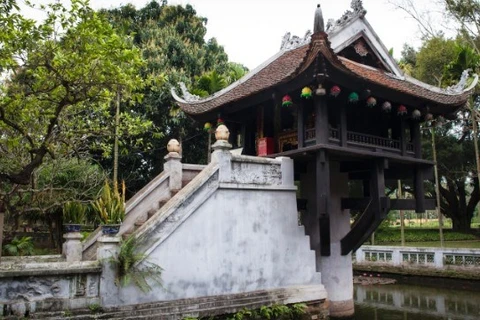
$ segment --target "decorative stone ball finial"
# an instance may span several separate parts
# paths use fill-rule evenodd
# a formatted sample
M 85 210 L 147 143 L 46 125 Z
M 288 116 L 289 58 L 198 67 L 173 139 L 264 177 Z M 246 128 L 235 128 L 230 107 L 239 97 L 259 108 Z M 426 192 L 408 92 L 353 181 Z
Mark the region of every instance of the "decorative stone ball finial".
M 172 139 L 168 142 L 167 147 L 168 152 L 174 152 L 179 153 L 180 151 L 180 144 L 177 139 Z
M 228 141 L 230 133 L 228 129 L 224 124 L 218 126 L 215 132 L 215 137 L 217 141 Z

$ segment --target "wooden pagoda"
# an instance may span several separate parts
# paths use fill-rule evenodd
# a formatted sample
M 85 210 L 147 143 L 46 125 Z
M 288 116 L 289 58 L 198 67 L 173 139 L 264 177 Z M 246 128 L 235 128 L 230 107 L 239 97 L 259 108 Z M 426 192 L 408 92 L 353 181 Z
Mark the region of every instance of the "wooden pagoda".
M 348 176 L 346 188 L 358 185 L 361 193 L 352 191 L 341 199 L 341 209 L 358 209 L 361 215 L 341 240 L 341 254 L 346 255 L 360 246 L 378 226 L 392 209 L 414 210 L 419 212 L 436 207 L 434 200 L 425 199 L 424 181 L 432 178 L 433 163 L 422 158 L 421 141 L 421 127 L 424 123 L 439 122 L 446 118 L 455 117 L 456 112 L 465 105 L 476 83 L 476 77 L 469 87 L 465 88 L 468 76 L 467 71 L 457 86 L 446 89 L 436 88 L 405 75 L 400 69 L 365 18 L 366 12 L 360 0 L 353 0 L 351 9 L 336 21 L 330 20 L 324 30 L 321 8 L 317 9 L 313 34 L 307 33 L 304 38 L 285 36 L 279 53 L 235 83 L 207 98 L 192 96 L 182 84 L 183 98 L 172 92 L 178 104 L 185 112 L 198 121 L 212 122 L 221 117 L 230 130 L 233 147 L 243 148 L 243 154 L 273 157 L 288 156 L 295 160 L 295 174 L 300 189 L 299 208 L 305 210 L 306 231 L 316 241 L 312 246 L 319 256 L 329 256 L 331 252 L 330 240 L 333 230 L 330 221 L 333 213 L 331 197 L 332 168 Z M 415 199 L 390 199 L 385 192 L 389 182 L 395 183 L 399 179 L 411 182 Z M 312 183 L 304 185 L 302 177 L 314 176 Z M 313 187 L 315 196 L 304 197 Z M 304 204 L 313 201 L 314 207 Z

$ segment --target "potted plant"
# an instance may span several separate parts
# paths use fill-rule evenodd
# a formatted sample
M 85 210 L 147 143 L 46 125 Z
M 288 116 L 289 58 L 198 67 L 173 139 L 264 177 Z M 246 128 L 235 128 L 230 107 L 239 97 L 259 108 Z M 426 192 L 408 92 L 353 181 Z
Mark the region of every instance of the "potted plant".
M 105 181 L 100 197 L 92 203 L 92 208 L 98 213 L 102 226 L 102 232 L 106 235 L 113 235 L 118 233 L 120 226 L 124 219 L 125 215 L 125 185 L 122 181 L 122 194 L 119 193 L 117 183 L 113 183 L 112 187 L 108 181 Z
M 81 226 L 85 220 L 86 206 L 80 202 L 74 201 L 69 201 L 64 204 L 63 209 L 63 214 L 64 228 L 66 233 L 73 232 L 80 232 Z

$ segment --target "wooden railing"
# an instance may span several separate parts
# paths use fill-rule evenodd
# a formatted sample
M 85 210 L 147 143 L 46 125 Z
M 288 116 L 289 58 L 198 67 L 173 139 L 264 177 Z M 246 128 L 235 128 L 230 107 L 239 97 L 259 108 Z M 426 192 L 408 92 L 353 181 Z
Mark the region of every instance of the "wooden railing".
M 400 141 L 398 140 L 391 139 L 375 136 L 353 132 L 347 132 L 347 141 L 362 144 L 366 144 L 379 147 L 400 150 Z

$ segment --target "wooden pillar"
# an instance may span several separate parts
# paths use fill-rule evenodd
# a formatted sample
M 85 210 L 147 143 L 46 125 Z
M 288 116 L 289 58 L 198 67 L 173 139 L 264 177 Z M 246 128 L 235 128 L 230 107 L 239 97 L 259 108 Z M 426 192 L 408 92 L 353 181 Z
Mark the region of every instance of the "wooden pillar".
M 386 159 L 380 158 L 381 159 L 376 159 L 374 164 L 372 167 L 370 185 L 370 193 L 372 201 L 372 205 L 374 206 L 376 217 L 377 219 L 381 219 L 386 218 L 382 215 L 384 215 L 384 211 L 382 207 L 382 198 L 385 198 L 385 183 L 384 170 L 388 167 L 388 163 Z
M 406 139 L 405 122 L 403 119 L 400 119 L 400 143 L 401 155 L 404 156 L 406 155 L 406 149 L 407 143 Z
M 328 114 L 328 110 L 325 98 L 325 96 L 320 96 L 314 95 L 314 100 L 315 120 L 315 124 L 316 144 L 324 144 L 328 143 L 329 133 Z
M 299 149 L 304 147 L 305 145 L 305 110 L 303 102 L 298 105 L 297 112 L 297 138 L 298 144 L 297 148 Z
M 416 158 L 420 158 L 422 157 L 421 152 L 421 142 L 420 125 L 418 121 L 413 121 L 412 124 L 411 129 L 412 139 L 413 137 L 414 153 Z
M 344 103 L 340 105 L 340 121 L 339 125 L 340 131 L 340 142 L 342 147 L 346 147 L 347 145 L 347 120 L 346 107 Z
M 424 213 L 425 211 L 425 200 L 424 179 L 424 173 L 422 169 L 423 168 L 416 167 L 415 169 L 414 176 L 414 180 L 415 190 L 414 188 L 415 196 L 415 203 L 416 201 L 415 212 L 418 213 Z
M 330 211 L 330 165 L 327 151 L 323 150 L 317 151 L 316 160 L 316 199 L 317 197 L 316 206 L 316 211 L 319 225 L 318 226 L 320 242 L 320 256 L 330 256 L 330 219 L 329 215 Z
M 272 96 L 273 100 L 274 110 L 273 129 L 274 133 L 275 146 L 276 152 L 279 152 L 278 140 L 280 132 L 281 132 L 281 98 L 279 94 L 275 92 Z

